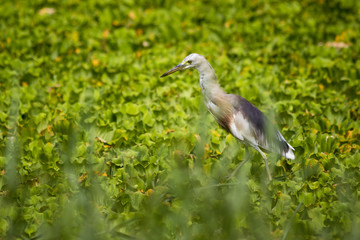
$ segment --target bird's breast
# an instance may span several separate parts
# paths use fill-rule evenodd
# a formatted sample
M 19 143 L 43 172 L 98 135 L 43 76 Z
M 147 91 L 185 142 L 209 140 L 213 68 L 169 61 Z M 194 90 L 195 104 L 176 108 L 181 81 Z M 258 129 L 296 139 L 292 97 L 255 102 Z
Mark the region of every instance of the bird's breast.
M 229 126 L 230 122 L 232 119 L 232 114 L 233 116 L 231 109 L 230 109 L 225 105 L 227 104 L 222 104 L 218 102 L 216 102 L 216 103 L 208 99 L 207 98 L 206 105 L 209 111 L 213 116 L 218 123 L 224 128 L 229 131 Z

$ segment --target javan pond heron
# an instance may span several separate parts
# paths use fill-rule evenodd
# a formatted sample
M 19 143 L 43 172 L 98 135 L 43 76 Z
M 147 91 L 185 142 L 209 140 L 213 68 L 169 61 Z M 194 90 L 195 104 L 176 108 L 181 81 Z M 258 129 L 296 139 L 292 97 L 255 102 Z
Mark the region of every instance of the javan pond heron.
M 247 100 L 240 96 L 232 94 L 228 94 L 220 87 L 214 70 L 207 60 L 199 54 L 193 53 L 188 56 L 178 65 L 166 72 L 160 77 L 164 77 L 180 70 L 195 68 L 199 72 L 200 78 L 200 84 L 206 107 L 221 127 L 232 134 L 235 138 L 241 141 L 246 147 L 246 152 L 247 156 L 239 166 L 234 171 L 230 176 L 231 178 L 236 172 L 249 158 L 247 146 L 251 146 L 259 152 L 264 160 L 267 173 L 270 182 L 272 179 L 268 164 L 267 157 L 261 149 L 271 152 L 277 153 L 288 159 L 294 159 L 294 149 L 285 139 L 282 135 L 260 110 Z

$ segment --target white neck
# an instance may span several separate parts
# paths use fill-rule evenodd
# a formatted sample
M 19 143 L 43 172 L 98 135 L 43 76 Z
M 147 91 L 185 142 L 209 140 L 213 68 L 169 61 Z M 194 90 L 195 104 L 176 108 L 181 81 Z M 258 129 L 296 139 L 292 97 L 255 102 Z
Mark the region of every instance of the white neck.
M 210 64 L 204 59 L 204 61 L 195 68 L 199 71 L 200 80 L 200 84 L 202 92 L 205 98 L 205 101 L 208 101 L 215 97 L 216 95 L 221 94 L 225 94 L 225 93 L 221 88 L 217 80 L 217 78 L 215 72 Z

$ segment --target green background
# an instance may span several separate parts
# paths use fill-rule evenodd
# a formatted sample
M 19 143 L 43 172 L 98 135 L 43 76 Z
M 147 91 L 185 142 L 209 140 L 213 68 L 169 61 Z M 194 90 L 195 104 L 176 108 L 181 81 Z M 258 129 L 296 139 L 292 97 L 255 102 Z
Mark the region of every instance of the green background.
M 355 0 L 255 1 L 109 1 L 0 1 L 0 239 L 360 239 L 360 163 L 360 59 L 360 2 Z M 224 90 L 244 97 L 253 103 L 272 120 L 295 150 L 296 160 L 286 160 L 269 153 L 270 167 L 274 180 L 268 183 L 263 161 L 257 152 L 251 149 L 251 159 L 233 179 L 226 181 L 227 177 L 245 157 L 244 147 L 218 126 L 204 106 L 196 70 L 190 70 L 163 78 L 158 77 L 193 52 L 204 55 L 212 65 Z

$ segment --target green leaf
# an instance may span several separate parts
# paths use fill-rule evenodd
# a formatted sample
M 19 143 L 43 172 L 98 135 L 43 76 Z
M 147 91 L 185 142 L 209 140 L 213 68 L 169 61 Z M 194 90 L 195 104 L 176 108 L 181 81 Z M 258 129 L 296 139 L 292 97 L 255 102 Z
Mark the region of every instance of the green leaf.
M 140 206 L 140 203 L 141 205 L 143 199 L 144 199 L 146 195 L 140 192 L 135 192 L 131 194 L 130 193 L 131 205 L 134 209 L 139 210 Z
M 1 122 L 5 122 L 6 118 L 7 118 L 7 114 L 3 113 L 5 112 L 0 111 L 0 120 Z
M 126 113 L 130 115 L 137 115 L 139 112 L 139 106 L 133 103 L 126 103 L 125 105 Z
M 314 208 L 309 210 L 308 209 L 308 214 L 311 219 L 312 219 L 312 223 L 311 227 L 317 232 L 321 232 L 321 229 L 325 227 L 324 220 L 325 222 L 326 216 L 321 208 Z
M 300 200 L 305 204 L 303 205 L 308 206 L 314 203 L 316 199 L 315 195 L 313 193 L 309 192 L 303 192 L 300 198 Z
M 313 190 L 319 188 L 320 184 L 317 180 L 316 182 L 308 182 L 308 184 L 309 188 Z
M 45 143 L 44 150 L 46 155 L 51 156 L 53 148 L 53 146 L 49 141 L 46 145 Z
M 155 122 L 154 115 L 150 114 L 149 112 L 145 112 L 145 113 L 142 119 L 143 123 L 150 127 L 152 127 L 153 126 Z
M 329 68 L 333 66 L 333 64 L 334 64 L 332 60 L 327 58 L 321 57 L 317 57 L 311 60 L 311 64 L 314 65 L 315 68 L 325 68 L 329 67 Z
M 29 224 L 25 229 L 25 233 L 29 236 L 33 236 L 34 234 L 38 229 L 37 225 L 33 224 Z

